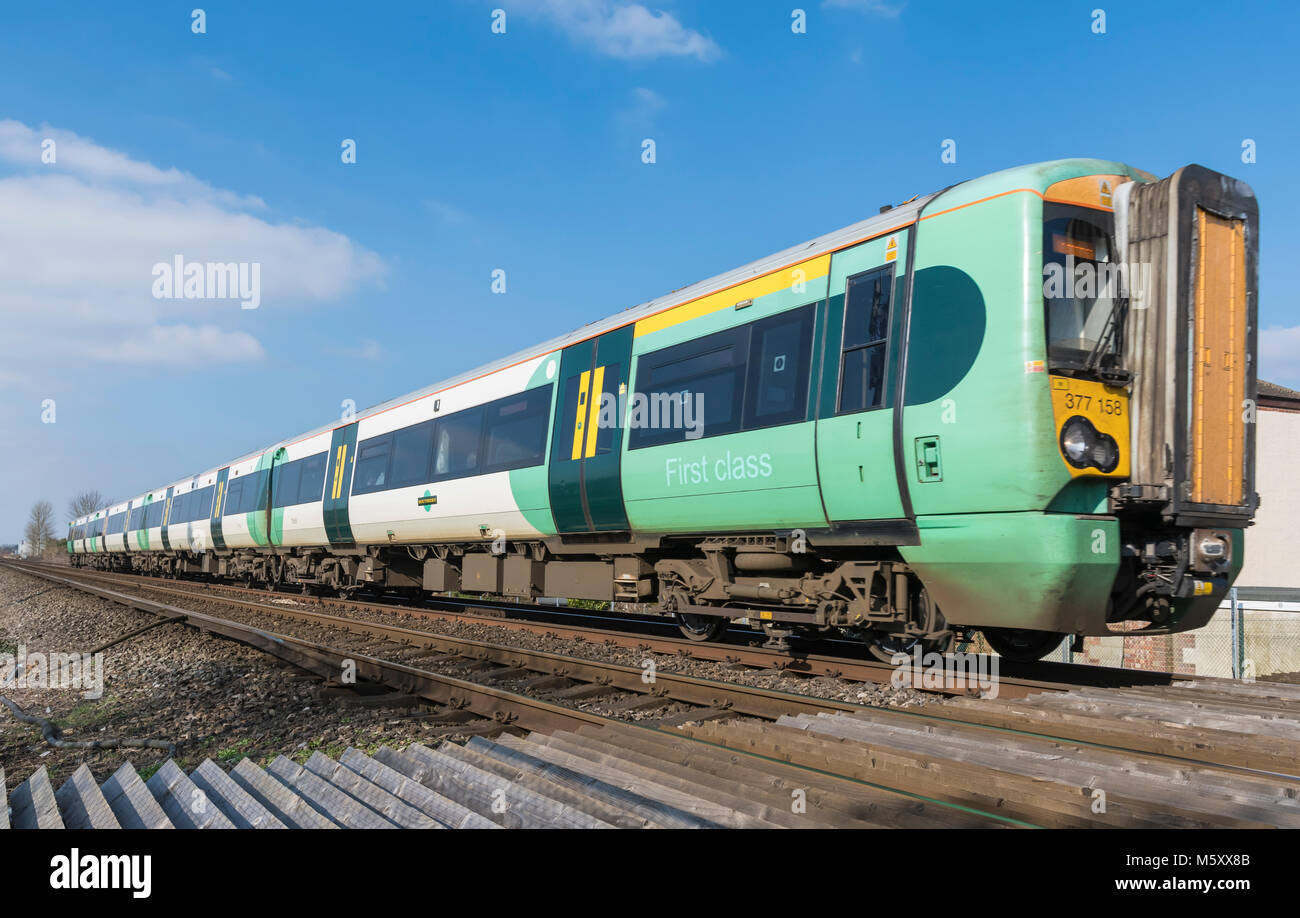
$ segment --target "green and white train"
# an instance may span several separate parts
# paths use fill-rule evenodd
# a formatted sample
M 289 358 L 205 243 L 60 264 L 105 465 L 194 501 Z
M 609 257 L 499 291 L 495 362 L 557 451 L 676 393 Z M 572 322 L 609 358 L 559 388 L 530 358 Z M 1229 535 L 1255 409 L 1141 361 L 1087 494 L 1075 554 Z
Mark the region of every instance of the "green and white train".
M 1205 624 L 1242 566 L 1242 533 L 1254 515 L 1254 425 L 1258 211 L 1246 184 L 1192 165 L 1163 180 L 1113 161 L 1069 159 L 1009 169 L 880 211 L 879 215 L 620 313 L 553 341 L 151 491 L 72 523 L 67 541 L 74 564 L 175 576 L 194 575 L 322 591 L 451 591 L 518 598 L 563 597 L 634 603 L 675 615 L 684 633 L 703 640 L 740 620 L 781 640 L 793 633 L 839 631 L 861 637 L 879 654 L 948 647 L 956 634 L 980 628 L 1000 653 L 1037 659 L 1069 635 L 1183 631 Z

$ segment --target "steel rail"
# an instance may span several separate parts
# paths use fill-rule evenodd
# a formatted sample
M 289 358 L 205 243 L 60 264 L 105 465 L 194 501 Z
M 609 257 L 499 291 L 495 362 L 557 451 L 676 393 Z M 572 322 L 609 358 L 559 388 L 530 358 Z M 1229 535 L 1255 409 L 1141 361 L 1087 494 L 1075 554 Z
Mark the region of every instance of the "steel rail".
M 544 635 L 609 644 L 632 649 L 687 656 L 704 661 L 739 665 L 806 677 L 823 676 L 851 681 L 890 684 L 897 677 L 910 687 L 945 695 L 978 695 L 982 689 L 977 680 L 960 674 L 946 676 L 941 686 L 927 686 L 924 681 L 925 671 L 874 661 L 673 638 L 558 623 L 541 623 L 513 618 L 482 615 L 450 609 L 431 609 L 395 604 L 383 604 L 356 600 L 293 596 L 293 600 L 332 608 L 347 608 L 384 615 L 404 615 L 430 620 L 473 623 Z M 216 589 L 260 596 L 274 595 L 264 591 L 223 584 L 212 584 L 190 581 L 162 581 L 148 576 L 74 569 L 74 576 L 88 576 L 139 584 L 148 588 L 176 594 L 201 595 L 205 590 Z M 1075 683 L 1057 682 L 998 674 L 999 697 L 1020 698 L 1039 692 L 1064 691 L 1074 687 Z M 278 612 L 288 607 L 246 599 L 248 606 Z M 522 610 L 550 612 L 548 607 L 528 607 Z M 177 588 L 181 583 L 193 589 Z
M 659 672 L 654 683 L 641 682 L 643 670 L 612 663 L 581 660 L 554 654 L 443 636 L 399 627 L 274 606 L 255 610 L 331 625 L 352 626 L 361 634 L 389 633 L 389 641 L 405 636 L 421 641 L 459 643 L 468 654 L 489 652 L 498 656 L 501 665 L 522 665 L 517 660 L 566 667 L 564 674 L 576 680 L 609 685 L 622 691 L 661 694 L 666 698 L 768 719 L 788 713 L 865 712 L 902 723 L 924 722 L 1145 755 L 1165 761 L 1235 772 L 1261 774 L 1298 784 L 1295 762 L 1257 751 L 1244 756 L 1233 751 L 1205 747 L 1190 730 L 1185 737 L 1169 740 L 1126 729 L 1119 723 L 1090 728 L 1058 721 L 1042 726 L 996 710 L 942 707 L 903 709 L 871 704 L 855 704 Z M 336 665 L 342 659 L 364 660 L 379 682 L 386 672 L 425 677 L 463 693 L 484 692 L 499 699 L 509 699 L 527 711 L 537 704 L 552 708 L 566 717 L 577 715 L 596 719 L 586 722 L 609 723 L 613 720 L 485 686 L 370 657 L 324 648 Z M 320 645 L 100 587 L 90 583 L 6 562 L 7 567 L 76 589 L 84 590 L 137 608 L 158 609 L 254 633 L 319 649 Z M 219 596 L 197 597 L 203 601 L 240 606 L 256 606 L 248 601 Z M 507 706 L 488 709 L 506 716 L 519 713 Z M 469 698 L 460 702 L 477 713 Z

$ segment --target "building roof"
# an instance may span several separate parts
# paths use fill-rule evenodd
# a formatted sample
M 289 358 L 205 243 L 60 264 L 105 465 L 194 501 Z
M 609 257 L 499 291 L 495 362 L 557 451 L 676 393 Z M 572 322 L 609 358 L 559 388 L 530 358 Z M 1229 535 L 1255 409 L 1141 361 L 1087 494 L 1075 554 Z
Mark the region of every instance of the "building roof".
M 1257 394 L 1261 405 L 1268 407 L 1283 407 L 1295 409 L 1300 409 L 1300 391 L 1260 379 L 1257 384 Z

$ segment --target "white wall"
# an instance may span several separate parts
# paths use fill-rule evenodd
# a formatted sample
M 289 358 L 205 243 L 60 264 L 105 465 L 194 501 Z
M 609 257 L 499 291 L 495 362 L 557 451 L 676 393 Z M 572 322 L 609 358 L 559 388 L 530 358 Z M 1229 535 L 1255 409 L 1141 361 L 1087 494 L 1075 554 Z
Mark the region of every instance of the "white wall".
M 1254 525 L 1248 528 L 1245 535 L 1245 566 L 1236 584 L 1243 587 L 1300 587 L 1300 471 L 1297 460 L 1300 449 L 1300 412 L 1261 409 L 1258 415 L 1256 483 L 1261 502 Z

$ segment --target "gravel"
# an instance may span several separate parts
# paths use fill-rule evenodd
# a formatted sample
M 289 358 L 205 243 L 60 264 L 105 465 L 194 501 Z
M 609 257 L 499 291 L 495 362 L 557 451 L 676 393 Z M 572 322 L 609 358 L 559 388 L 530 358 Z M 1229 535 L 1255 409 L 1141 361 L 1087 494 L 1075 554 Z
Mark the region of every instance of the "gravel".
M 447 731 L 389 709 L 361 707 L 344 698 L 321 696 L 318 684 L 256 650 L 179 625 L 163 625 L 107 650 L 104 656 L 104 694 L 99 700 L 85 699 L 80 689 L 5 688 L 0 691 L 26 711 L 57 723 L 67 740 L 125 737 L 170 741 L 177 745 L 176 762 L 187 772 L 209 757 L 229 770 L 245 757 L 264 765 L 282 753 L 303 762 L 315 749 L 335 757 L 350 745 L 367 752 L 385 743 L 401 748 L 412 742 L 435 746 Z M 74 590 L 0 568 L 0 654 L 14 654 L 17 645 L 24 645 L 27 653 L 82 653 L 151 622 L 153 617 Z M 0 705 L 0 761 L 11 789 L 41 766 L 46 766 L 56 788 L 84 761 L 100 783 L 126 761 L 132 761 L 146 778 L 168 758 L 165 750 L 130 748 L 98 750 L 56 749 L 44 744 L 37 727 L 21 723 Z
M 678 654 L 655 653 L 594 641 L 572 639 L 552 633 L 541 634 L 475 621 L 447 621 L 403 613 L 399 607 L 379 612 L 337 605 L 325 608 L 282 595 L 267 594 L 263 597 L 240 597 L 283 607 L 323 613 L 360 621 L 374 621 L 442 635 L 605 662 L 613 662 L 642 670 L 650 659 L 660 671 L 860 704 L 908 707 L 934 703 L 943 697 L 908 687 L 900 688 L 869 682 L 859 682 L 823 676 L 812 677 L 691 658 Z M 168 594 L 155 594 L 160 601 L 195 609 L 203 596 L 191 602 Z M 223 617 L 247 620 L 238 610 L 214 605 L 205 611 Z M 282 631 L 295 634 L 302 633 L 303 625 L 286 619 Z M 148 590 L 150 586 L 170 587 L 176 584 L 144 582 L 132 585 L 131 589 Z M 606 713 L 598 703 L 574 706 L 600 713 Z

